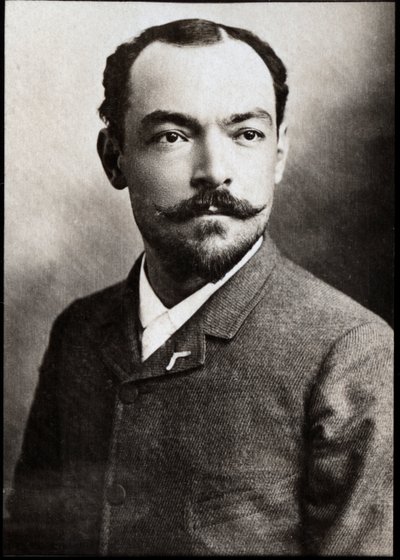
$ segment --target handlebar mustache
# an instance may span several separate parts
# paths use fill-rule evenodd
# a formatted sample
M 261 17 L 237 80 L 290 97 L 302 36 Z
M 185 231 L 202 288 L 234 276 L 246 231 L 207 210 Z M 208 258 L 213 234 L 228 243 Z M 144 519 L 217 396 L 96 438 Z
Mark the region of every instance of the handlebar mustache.
M 162 207 L 155 205 L 158 214 L 174 222 L 179 223 L 204 214 L 212 205 L 218 209 L 218 213 L 238 218 L 244 220 L 253 217 L 262 211 L 267 205 L 255 206 L 245 199 L 241 200 L 232 195 L 229 191 L 223 190 L 210 190 L 196 194 L 189 199 L 169 207 Z

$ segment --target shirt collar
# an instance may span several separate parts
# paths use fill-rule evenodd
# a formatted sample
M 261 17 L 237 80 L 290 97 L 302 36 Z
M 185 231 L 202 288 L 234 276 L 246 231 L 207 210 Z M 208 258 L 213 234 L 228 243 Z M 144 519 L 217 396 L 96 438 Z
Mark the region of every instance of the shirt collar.
M 144 269 L 145 261 L 145 254 L 143 254 L 141 265 L 139 283 L 139 316 L 142 327 L 145 328 L 155 319 L 168 310 L 155 293 L 148 280 Z
M 261 236 L 239 262 L 226 273 L 221 279 L 214 283 L 208 283 L 173 307 L 169 309 L 164 305 L 155 293 L 148 280 L 144 269 L 145 261 L 145 254 L 143 254 L 141 265 L 139 283 L 139 317 L 142 327 L 146 328 L 151 322 L 165 313 L 168 312 L 171 322 L 176 323 L 180 322 L 180 317 L 190 311 L 190 309 L 196 310 L 216 291 L 232 277 L 239 269 L 243 267 L 258 250 L 262 244 L 263 238 Z

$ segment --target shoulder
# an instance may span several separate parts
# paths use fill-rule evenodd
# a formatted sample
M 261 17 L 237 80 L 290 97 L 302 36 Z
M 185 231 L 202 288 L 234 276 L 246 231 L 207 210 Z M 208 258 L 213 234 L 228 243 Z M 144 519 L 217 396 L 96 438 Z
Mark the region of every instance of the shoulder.
M 250 326 L 254 339 L 256 328 L 263 343 L 258 343 L 258 348 L 263 349 L 280 376 L 287 372 L 288 386 L 301 378 L 304 382 L 305 396 L 312 386 L 320 387 L 335 399 L 341 395 L 340 390 L 345 387 L 352 394 L 359 394 L 362 387 L 368 388 L 368 398 L 382 397 L 382 402 L 388 403 L 393 371 L 393 331 L 384 320 L 349 297 L 316 277 L 308 271 L 279 255 L 276 265 L 265 287 L 260 303 L 254 311 Z
M 94 329 L 101 325 L 105 324 L 119 316 L 124 306 L 129 299 L 129 305 L 134 305 L 138 298 L 138 290 L 141 254 L 134 264 L 127 278 L 117 283 L 83 297 L 77 299 L 68 305 L 56 319 L 53 325 L 53 330 L 61 330 L 67 326 L 82 327 L 86 327 L 90 329 Z
M 271 288 L 273 292 L 275 300 L 279 301 L 285 313 L 289 315 L 293 324 L 305 323 L 320 330 L 331 329 L 339 334 L 361 325 L 368 324 L 373 324 L 387 332 L 391 332 L 391 328 L 382 318 L 337 289 L 318 278 L 308 271 L 281 255 L 274 271 Z
M 107 323 L 109 319 L 119 311 L 127 294 L 127 281 L 125 280 L 73 301 L 56 317 L 52 327 L 51 338 L 65 337 L 68 333 L 76 337 L 82 335 L 86 331 L 91 331 L 95 330 L 100 326 Z
M 257 339 L 263 342 L 267 349 L 275 348 L 280 357 L 285 348 L 287 360 L 294 356 L 300 356 L 308 363 L 312 361 L 318 368 L 334 348 L 344 349 L 352 344 L 369 353 L 378 346 L 385 346 L 389 352 L 393 345 L 393 331 L 383 319 L 351 298 L 279 254 L 274 269 L 264 285 L 260 299 L 248 318 L 246 333 L 258 334 Z

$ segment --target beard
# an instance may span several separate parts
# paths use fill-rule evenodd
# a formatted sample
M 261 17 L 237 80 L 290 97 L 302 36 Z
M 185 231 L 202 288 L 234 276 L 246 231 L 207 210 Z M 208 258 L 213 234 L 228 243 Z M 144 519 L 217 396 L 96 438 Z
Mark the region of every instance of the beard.
M 254 224 L 246 224 L 246 227 L 229 242 L 227 229 L 221 221 L 217 219 L 210 221 L 199 221 L 192 230 L 190 237 L 184 234 L 179 226 L 174 226 L 172 235 L 161 228 L 159 229 L 164 235 L 157 234 L 157 229 L 140 228 L 143 238 L 157 254 L 165 270 L 178 282 L 184 282 L 192 278 L 197 277 L 207 282 L 215 282 L 222 278 L 232 267 L 240 261 L 264 232 L 267 225 L 267 219 L 263 220 L 256 219 Z
M 237 199 L 226 189 L 202 190 L 191 198 L 170 207 L 160 207 L 154 204 L 155 214 L 146 217 L 141 213 L 134 216 L 143 238 L 156 253 L 164 269 L 178 282 L 183 282 L 196 277 L 209 282 L 216 282 L 226 274 L 249 250 L 266 229 L 269 213 L 266 205 L 254 206 L 246 200 Z M 204 218 L 204 214 L 211 214 L 211 208 L 228 218 L 221 218 L 216 215 L 212 218 Z

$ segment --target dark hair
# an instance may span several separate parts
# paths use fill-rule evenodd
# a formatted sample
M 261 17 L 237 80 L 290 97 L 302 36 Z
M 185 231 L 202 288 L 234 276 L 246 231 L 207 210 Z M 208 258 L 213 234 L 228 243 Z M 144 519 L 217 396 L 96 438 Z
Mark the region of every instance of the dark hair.
M 141 33 L 138 37 L 120 45 L 113 54 L 108 56 L 103 78 L 105 97 L 99 109 L 100 116 L 107 126 L 111 135 L 115 137 L 123 149 L 124 135 L 124 119 L 129 103 L 129 74 L 132 65 L 142 50 L 151 43 L 156 41 L 183 46 L 188 45 L 211 45 L 223 40 L 222 30 L 232 38 L 245 42 L 255 50 L 267 66 L 272 76 L 276 101 L 276 119 L 278 129 L 283 118 L 288 91 L 286 80 L 287 74 L 284 64 L 271 47 L 250 31 L 238 28 L 231 27 L 200 19 L 187 19 L 174 21 L 163 25 L 150 27 Z

